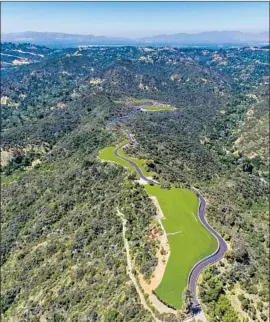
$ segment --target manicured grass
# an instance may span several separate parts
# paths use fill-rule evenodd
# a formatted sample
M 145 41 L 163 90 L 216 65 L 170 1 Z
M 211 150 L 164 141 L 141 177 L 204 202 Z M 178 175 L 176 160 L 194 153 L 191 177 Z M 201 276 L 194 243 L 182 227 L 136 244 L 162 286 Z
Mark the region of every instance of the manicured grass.
M 177 107 L 167 106 L 160 106 L 148 105 L 152 103 L 157 103 L 156 101 L 149 99 L 138 99 L 130 98 L 131 100 L 131 104 L 135 106 L 133 107 L 139 107 L 135 104 L 140 104 L 140 107 L 147 111 L 169 111 L 177 109 L 175 108 Z M 125 102 L 120 100 L 115 100 L 114 103 L 121 104 L 122 104 Z
M 165 111 L 169 110 L 168 111 L 174 110 L 177 108 L 170 106 L 142 106 L 143 109 L 149 111 Z
M 134 104 L 136 104 L 141 103 L 141 104 L 149 102 L 154 102 L 154 100 L 150 99 L 139 99 L 131 98 L 131 102 Z
M 146 110 L 149 111 L 158 111 L 175 110 L 176 108 L 177 107 L 167 106 L 160 106 L 148 105 L 152 102 L 153 104 L 158 102 L 155 101 L 150 99 L 132 99 L 132 104 L 141 104 L 141 107 Z
M 145 176 L 147 177 L 155 175 L 156 173 L 147 171 L 147 167 L 146 163 L 150 161 L 152 160 L 150 160 L 140 159 L 131 157 L 124 153 L 122 149 L 119 151 L 119 155 L 129 159 L 136 163 L 140 168 Z M 133 166 L 132 169 L 134 170 Z
M 173 235 L 168 235 L 168 240 L 171 252 L 162 281 L 155 291 L 159 298 L 163 301 L 177 309 L 181 309 L 183 291 L 187 285 L 188 277 L 190 270 L 198 261 L 211 254 L 217 249 L 217 241 L 204 227 L 200 222 L 198 216 L 198 199 L 194 193 L 187 189 L 173 188 L 169 190 L 160 188 L 159 186 L 153 186 L 147 185 L 145 187 L 149 195 L 156 196 L 165 217 L 162 221 L 167 234 L 174 233 L 178 233 Z
M 99 151 L 99 158 L 102 160 L 115 162 L 127 168 L 132 171 L 135 171 L 135 169 L 127 162 L 119 158 L 114 155 L 114 151 L 117 147 L 123 143 L 123 142 L 117 146 L 109 146 L 104 148 L 103 150 Z
M 125 142 L 129 142 L 128 141 L 127 139 L 120 144 L 116 146 L 111 146 L 107 147 L 100 151 L 99 152 L 99 158 L 103 160 L 115 162 L 123 166 L 128 168 L 128 169 L 133 172 L 136 170 L 127 162 L 119 158 L 114 155 L 114 150 Z M 143 173 L 146 177 L 152 176 L 156 173 L 152 172 L 147 172 L 146 162 L 149 160 L 146 160 L 134 158 L 133 158 L 127 155 L 120 148 L 119 153 L 119 155 L 131 160 L 137 164 L 141 169 Z M 139 179 L 137 172 L 136 171 L 136 175 Z

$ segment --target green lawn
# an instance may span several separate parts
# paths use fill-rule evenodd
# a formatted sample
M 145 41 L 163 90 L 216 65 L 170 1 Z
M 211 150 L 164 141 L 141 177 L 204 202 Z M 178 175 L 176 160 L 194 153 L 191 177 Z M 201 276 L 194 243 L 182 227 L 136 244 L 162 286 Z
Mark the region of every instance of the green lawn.
M 146 185 L 146 189 L 149 195 L 156 196 L 166 219 L 162 220 L 166 233 L 178 233 L 173 235 L 168 235 L 168 240 L 171 252 L 162 281 L 155 291 L 160 299 L 178 309 L 182 307 L 182 295 L 184 290 L 187 285 L 188 276 L 191 269 L 197 262 L 215 251 L 217 247 L 217 241 L 203 226 L 200 222 L 197 215 L 198 209 L 198 199 L 194 193 L 187 189 L 173 188 L 170 190 L 162 189 L 158 186 L 154 186 Z
M 141 107 L 147 111 L 171 111 L 176 109 L 176 107 L 168 106 L 158 106 L 150 105 L 148 104 L 155 103 L 156 103 L 156 101 L 149 99 L 138 99 L 130 98 L 131 100 L 131 104 L 135 106 L 133 107 L 138 107 L 137 104 L 138 104 L 142 105 L 139 107 Z M 120 100 L 115 100 L 114 103 L 121 104 L 122 104 L 125 102 Z
M 131 170 L 131 171 L 135 171 L 133 167 L 127 162 L 123 160 L 122 160 L 114 155 L 114 150 L 123 143 L 123 142 L 117 146 L 110 146 L 106 147 L 100 151 L 99 152 L 99 158 L 102 160 L 115 162 Z
M 99 158 L 103 160 L 116 162 L 117 163 L 128 168 L 132 172 L 136 170 L 127 162 L 119 158 L 114 155 L 114 151 L 118 146 L 122 145 L 125 141 L 127 142 L 129 141 L 127 140 L 126 140 L 123 142 L 116 146 L 112 146 L 106 147 L 103 150 L 99 151 Z M 146 160 L 134 158 L 133 158 L 127 155 L 120 148 L 119 153 L 119 155 L 129 159 L 136 163 L 140 168 L 145 176 L 147 177 L 155 175 L 155 173 L 153 172 L 147 172 L 146 168 L 147 170 L 146 162 L 150 160 Z M 137 171 L 136 173 L 137 177 L 138 177 Z
M 147 171 L 147 167 L 146 163 L 150 161 L 152 160 L 150 160 L 140 159 L 131 157 L 125 154 L 122 149 L 119 151 L 119 155 L 129 159 L 136 163 L 140 168 L 145 176 L 147 177 L 155 175 L 156 173 Z M 133 166 L 132 169 L 134 170 Z
M 167 106 L 159 106 L 149 105 L 149 103 L 155 103 L 156 101 L 149 99 L 136 99 L 132 98 L 131 103 L 135 105 L 136 104 L 140 104 L 142 108 L 148 111 L 158 111 L 175 110 L 176 108 L 177 107 Z
M 187 285 L 188 277 L 190 270 L 198 261 L 211 254 L 217 249 L 217 241 L 204 227 L 200 222 L 198 216 L 198 207 L 199 201 L 196 195 L 190 190 L 178 188 L 162 189 L 158 186 L 154 186 L 146 185 L 145 188 L 148 194 L 157 198 L 161 208 L 165 217 L 162 221 L 163 225 L 168 236 L 168 240 L 171 252 L 162 281 L 155 291 L 159 298 L 166 303 L 178 309 L 182 307 L 182 298 L 183 292 Z M 112 161 L 126 167 L 132 171 L 136 170 L 127 162 L 118 158 L 113 154 L 117 146 L 111 146 L 105 148 L 99 152 L 99 158 L 103 160 Z M 119 154 L 135 162 L 142 170 L 145 176 L 153 176 L 154 173 L 146 171 L 145 162 L 148 161 L 129 157 L 120 149 Z M 136 171 L 137 179 L 138 175 Z
M 167 111 L 167 110 L 169 111 L 177 109 L 175 107 L 167 106 L 142 106 L 142 108 L 148 111 Z

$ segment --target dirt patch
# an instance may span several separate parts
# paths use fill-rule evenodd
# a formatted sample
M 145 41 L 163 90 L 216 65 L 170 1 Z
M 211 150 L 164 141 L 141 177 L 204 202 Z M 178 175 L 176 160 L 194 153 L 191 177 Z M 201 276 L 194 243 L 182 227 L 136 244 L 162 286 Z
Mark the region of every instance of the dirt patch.
M 142 185 L 145 185 L 149 183 L 145 180 L 141 178 L 139 180 L 135 180 L 135 182 L 137 182 Z
M 150 294 L 148 300 L 149 298 L 150 303 L 154 306 L 156 310 L 162 314 L 167 313 L 172 314 L 176 314 L 176 311 L 170 308 L 164 304 L 160 301 L 159 300 L 154 294 Z
M 56 105 L 58 109 L 64 109 L 66 106 L 66 104 L 62 103 L 57 103 L 57 105 Z
M 30 64 L 30 61 L 29 61 L 25 58 L 20 60 L 17 59 L 13 60 L 12 63 L 13 65 L 17 65 Z
M 241 303 L 239 299 L 238 300 L 237 295 L 231 295 L 231 303 L 236 312 L 237 312 L 241 317 L 248 318 L 248 314 L 244 311 L 243 311 L 241 307 Z
M 239 284 L 236 284 L 233 289 L 229 294 L 230 300 L 231 298 L 231 303 L 233 307 L 240 316 L 240 317 L 249 319 L 249 321 L 253 321 L 246 312 L 242 309 L 240 300 L 238 298 L 239 295 L 244 293 L 245 297 L 254 302 L 255 308 L 257 305 L 257 304 L 260 300 L 258 294 L 249 294 L 244 292 L 241 288 Z M 269 310 L 268 306 L 267 304 L 264 308 L 263 312 L 267 317 L 269 313 Z M 255 321 L 263 321 L 257 314 L 257 320 Z
M 250 106 L 252 107 L 247 111 L 246 116 L 248 120 L 252 118 L 254 114 L 254 106 Z
M 1 151 L 1 166 L 5 166 L 9 163 L 7 162 L 13 158 L 13 152 L 11 151 Z
M 146 281 L 141 273 L 138 273 L 138 278 L 140 285 L 145 293 L 149 295 L 149 299 L 152 305 L 161 313 L 171 313 L 175 314 L 176 312 L 175 310 L 171 309 L 158 300 L 158 299 L 152 292 L 157 288 L 161 281 L 165 272 L 166 267 L 170 253 L 170 250 L 165 230 L 160 220 L 165 217 L 164 216 L 159 204 L 157 198 L 151 195 L 151 198 L 156 207 L 157 211 L 156 219 L 157 219 L 162 229 L 162 233 L 156 235 L 157 239 L 160 242 L 160 246 L 157 252 L 156 256 L 158 260 L 158 263 L 150 279 L 150 281 Z
M 105 81 L 103 80 L 105 79 L 96 78 L 92 78 L 91 80 L 90 78 L 90 82 L 89 80 L 90 84 L 100 84 Z
M 37 159 L 33 161 L 31 165 L 32 169 L 33 168 L 37 165 L 41 164 L 41 163 L 40 159 Z
M 156 215 L 157 213 L 156 219 L 159 221 L 164 218 L 166 217 L 164 216 L 161 208 L 156 197 L 154 196 L 152 196 L 150 197 L 154 204 L 156 208 L 157 212 Z M 165 232 L 165 231 L 163 227 L 161 224 L 163 230 L 164 230 L 164 234 Z
M 139 89 L 145 90 L 149 91 L 149 89 L 148 85 L 143 84 L 141 81 L 138 86 Z
M 43 241 L 45 242 L 40 243 L 33 247 L 31 251 L 32 251 L 32 252 L 41 247 L 43 247 L 47 246 L 48 242 L 47 241 Z
M 1 166 L 6 166 L 11 159 L 19 156 L 23 156 L 27 154 L 28 153 L 39 153 L 43 154 L 47 153 L 50 149 L 48 144 L 45 143 L 40 146 L 30 145 L 28 145 L 24 147 L 20 147 L 6 148 L 5 150 L 5 147 L 1 149 Z M 32 166 L 33 166 L 38 163 L 41 163 L 39 159 L 35 161 L 37 162 L 33 161 Z

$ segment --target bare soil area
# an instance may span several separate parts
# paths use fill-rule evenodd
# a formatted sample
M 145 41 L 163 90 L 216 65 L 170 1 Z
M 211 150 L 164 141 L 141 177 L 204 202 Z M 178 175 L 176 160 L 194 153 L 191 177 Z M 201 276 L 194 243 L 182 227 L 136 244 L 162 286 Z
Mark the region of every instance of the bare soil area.
M 146 281 L 141 273 L 138 273 L 138 279 L 141 287 L 145 293 L 149 295 L 149 299 L 152 305 L 161 313 L 171 313 L 175 314 L 176 311 L 168 307 L 158 300 L 158 299 L 152 292 L 157 288 L 161 281 L 163 277 L 170 254 L 170 250 L 168 242 L 164 228 L 160 220 L 165 217 L 164 216 L 159 204 L 157 198 L 151 195 L 151 198 L 156 207 L 157 211 L 156 219 L 157 219 L 159 223 L 162 228 L 162 233 L 160 236 L 158 233 L 157 237 L 160 243 L 160 246 L 158 250 L 156 255 L 158 260 L 158 263 L 151 277 L 150 281 Z

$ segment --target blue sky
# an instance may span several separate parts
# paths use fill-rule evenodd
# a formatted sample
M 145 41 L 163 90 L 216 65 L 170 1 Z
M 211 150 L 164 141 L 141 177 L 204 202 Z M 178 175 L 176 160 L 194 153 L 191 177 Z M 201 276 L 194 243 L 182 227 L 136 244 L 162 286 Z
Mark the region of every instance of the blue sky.
M 167 33 L 194 32 L 218 30 L 260 31 L 269 29 L 269 4 L 265 2 L 6 2 L 2 2 L 1 21 L 2 32 L 43 31 L 89 34 L 111 36 L 138 37 Z

